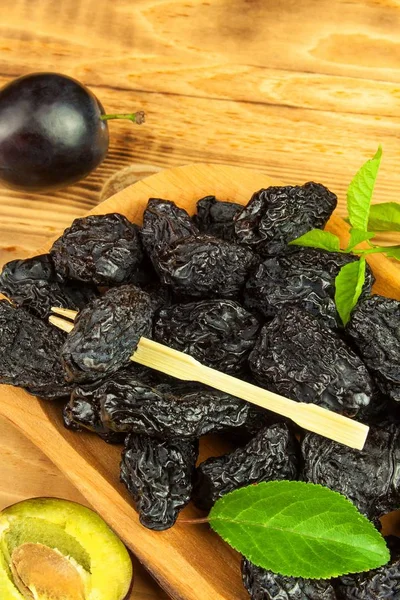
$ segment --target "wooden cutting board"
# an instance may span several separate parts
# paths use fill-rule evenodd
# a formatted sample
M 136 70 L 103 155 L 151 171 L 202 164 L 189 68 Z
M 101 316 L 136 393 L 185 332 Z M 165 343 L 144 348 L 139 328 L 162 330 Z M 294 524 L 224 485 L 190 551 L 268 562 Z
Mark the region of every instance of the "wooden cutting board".
M 240 557 L 204 525 L 186 525 L 178 523 L 170 530 L 163 532 L 149 531 L 140 525 L 132 501 L 119 480 L 120 447 L 109 446 L 94 435 L 68 431 L 63 427 L 60 404 L 40 401 L 17 388 L 1 386 L 0 413 L 6 417 L 40 448 L 67 476 L 96 510 L 101 514 L 151 572 L 160 584 L 174 599 L 182 600 L 249 600 L 242 585 L 239 566 Z M 218 165 L 195 164 L 160 172 L 125 189 L 96 207 L 91 214 L 118 212 L 125 214 L 129 219 L 140 224 L 149 197 L 159 197 L 172 200 L 193 214 L 198 198 L 212 194 L 221 199 L 245 204 L 255 190 L 279 183 L 263 174 L 245 169 Z M 395 264 L 380 256 L 374 255 L 369 258 L 376 277 L 376 292 L 400 299 L 400 274 Z M 224 452 L 227 447 L 216 437 L 206 437 L 201 444 L 201 459 Z M 347 226 L 340 218 L 333 216 L 327 228 L 347 240 Z M 186 518 L 202 514 L 190 505 L 184 512 Z

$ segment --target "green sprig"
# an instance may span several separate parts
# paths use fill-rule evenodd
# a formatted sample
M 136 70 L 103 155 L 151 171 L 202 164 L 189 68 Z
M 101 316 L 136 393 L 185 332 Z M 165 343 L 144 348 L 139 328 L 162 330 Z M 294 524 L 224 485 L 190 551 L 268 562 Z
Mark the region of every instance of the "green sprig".
M 400 204 L 392 202 L 371 205 L 372 196 L 382 157 L 382 149 L 380 145 L 376 154 L 359 169 L 349 186 L 347 194 L 347 202 L 348 216 L 344 220 L 351 225 L 349 241 L 346 248 L 340 248 L 340 241 L 338 237 L 328 232 L 320 230 L 313 230 L 290 242 L 290 245 L 306 246 L 333 252 L 341 252 L 352 253 L 359 257 L 359 262 L 355 261 L 342 267 L 335 280 L 335 300 L 337 309 L 344 325 L 348 322 L 352 311 L 356 305 L 365 283 L 366 269 L 365 257 L 370 254 L 381 253 L 390 258 L 400 261 L 400 246 L 378 246 L 371 242 L 378 231 L 400 231 Z M 368 242 L 370 248 L 357 248 L 362 242 Z

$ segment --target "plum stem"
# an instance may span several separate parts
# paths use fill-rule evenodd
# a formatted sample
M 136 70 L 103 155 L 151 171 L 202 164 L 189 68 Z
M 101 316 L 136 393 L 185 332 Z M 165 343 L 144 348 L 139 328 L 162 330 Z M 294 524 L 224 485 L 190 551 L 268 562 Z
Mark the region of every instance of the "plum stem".
M 103 121 L 114 119 L 120 119 L 129 120 L 137 124 L 141 124 L 145 122 L 145 114 L 143 111 L 139 111 L 135 113 L 119 114 L 102 114 L 99 118 Z
M 209 523 L 209 518 L 207 517 L 203 517 L 205 518 L 186 519 L 180 518 L 177 520 L 177 523 L 182 524 L 198 524 Z

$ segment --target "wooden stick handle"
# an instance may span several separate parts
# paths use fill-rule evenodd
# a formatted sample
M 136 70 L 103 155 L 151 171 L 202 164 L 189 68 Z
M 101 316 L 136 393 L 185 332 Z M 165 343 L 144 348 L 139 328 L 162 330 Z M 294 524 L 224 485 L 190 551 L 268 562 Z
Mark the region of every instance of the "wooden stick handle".
M 369 427 L 363 424 L 313 404 L 300 403 L 231 376 L 202 365 L 197 374 L 197 381 L 238 397 L 251 403 L 289 418 L 301 427 L 318 434 L 328 437 L 333 440 L 361 450 L 364 446 Z
M 138 363 L 181 379 L 197 381 L 224 392 L 289 418 L 303 428 L 354 448 L 363 449 L 369 428 L 363 424 L 318 406 L 311 404 L 299 403 L 201 364 L 191 356 L 149 339 L 141 337 L 136 350 L 130 359 Z

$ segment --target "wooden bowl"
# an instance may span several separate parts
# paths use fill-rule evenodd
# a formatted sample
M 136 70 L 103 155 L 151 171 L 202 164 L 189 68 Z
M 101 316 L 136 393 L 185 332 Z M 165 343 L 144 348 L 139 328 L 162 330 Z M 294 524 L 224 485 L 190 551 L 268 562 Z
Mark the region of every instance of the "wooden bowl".
M 249 599 L 242 585 L 240 571 L 240 557 L 205 525 L 186 525 L 177 523 L 172 529 L 164 532 L 153 532 L 141 526 L 132 502 L 124 487 L 119 481 L 119 464 L 121 448 L 108 445 L 91 433 L 73 433 L 63 427 L 60 403 L 40 401 L 18 388 L 2 386 L 0 413 L 7 418 L 40 448 L 66 475 L 144 564 L 163 588 L 176 600 L 245 600 Z M 280 183 L 260 173 L 241 168 L 217 165 L 195 164 L 160 172 L 134 184 L 103 202 L 93 210 L 91 214 L 120 212 L 139 225 L 149 197 L 159 197 L 172 200 L 192 214 L 195 210 L 196 200 L 213 193 L 218 199 L 246 204 L 255 190 Z M 370 262 L 377 280 L 375 287 L 377 293 L 400 299 L 400 270 L 383 256 L 371 255 Z M 228 448 L 216 435 L 201 439 L 201 458 L 222 453 Z M 342 219 L 332 216 L 327 228 L 345 241 L 348 237 L 347 226 Z M 184 512 L 185 517 L 193 517 L 201 514 L 190 505 Z M 49 251 L 50 244 L 39 252 Z

